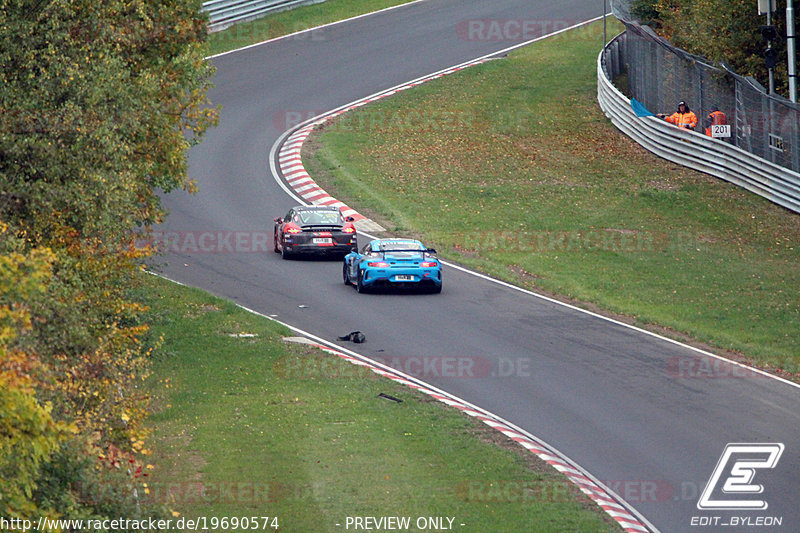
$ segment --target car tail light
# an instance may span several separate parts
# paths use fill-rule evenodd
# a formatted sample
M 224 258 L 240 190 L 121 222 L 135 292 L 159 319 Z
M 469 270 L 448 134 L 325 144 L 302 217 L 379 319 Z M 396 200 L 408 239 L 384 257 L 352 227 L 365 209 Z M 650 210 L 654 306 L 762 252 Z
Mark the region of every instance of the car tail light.
M 302 232 L 302 229 L 298 226 L 293 223 L 287 223 L 284 228 L 284 232 L 286 233 L 293 234 L 298 234 Z
M 354 226 L 350 223 L 346 223 L 343 228 L 343 233 L 352 234 L 356 232 L 356 230 Z
M 368 265 L 369 267 L 382 268 L 388 268 L 389 264 L 385 262 L 369 262 Z
M 433 268 L 438 266 L 438 263 L 436 262 L 422 262 L 421 265 L 422 268 Z

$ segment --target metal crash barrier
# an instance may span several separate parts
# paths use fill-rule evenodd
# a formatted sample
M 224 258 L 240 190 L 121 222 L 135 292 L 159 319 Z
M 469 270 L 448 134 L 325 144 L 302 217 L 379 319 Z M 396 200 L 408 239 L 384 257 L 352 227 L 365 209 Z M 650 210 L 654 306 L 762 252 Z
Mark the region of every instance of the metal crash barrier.
M 237 23 L 255 19 L 268 14 L 301 6 L 322 2 L 326 0 L 211 0 L 203 3 L 202 10 L 209 14 L 209 31 L 219 31 Z

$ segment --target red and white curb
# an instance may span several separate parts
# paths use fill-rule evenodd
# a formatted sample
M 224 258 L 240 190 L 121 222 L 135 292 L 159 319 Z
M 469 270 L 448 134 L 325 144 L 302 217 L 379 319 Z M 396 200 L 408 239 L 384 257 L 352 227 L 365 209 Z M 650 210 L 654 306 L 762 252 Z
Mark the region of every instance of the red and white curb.
M 429 75 L 354 102 L 313 119 L 292 132 L 281 146 L 278 153 L 278 165 L 283 178 L 295 193 L 311 204 L 339 207 L 344 216 L 352 216 L 359 231 L 366 232 L 378 232 L 386 230 L 376 223 L 330 195 L 310 177 L 302 162 L 301 153 L 304 142 L 316 127 L 347 112 L 433 80 L 449 75 L 469 67 L 488 62 L 490 58 L 482 58 Z
M 581 468 L 543 442 L 528 434 L 524 434 L 509 423 L 452 395 L 429 386 L 402 373 L 344 353 L 304 337 L 285 337 L 284 341 L 310 345 L 345 360 L 352 364 L 368 368 L 375 373 L 423 393 L 449 406 L 454 407 L 502 433 L 544 461 L 563 474 L 585 494 L 597 504 L 627 532 L 634 533 L 657 533 L 656 528 L 633 515 L 629 509 L 621 503 L 621 499 L 612 495 L 610 490 L 592 478 Z
M 331 196 L 312 179 L 304 168 L 301 158 L 301 150 L 304 142 L 316 125 L 323 123 L 327 117 L 294 132 L 282 146 L 278 156 L 281 173 L 284 179 L 293 190 L 306 201 L 314 205 L 334 206 L 340 208 L 344 216 L 351 216 L 358 222 L 365 221 L 366 217 Z

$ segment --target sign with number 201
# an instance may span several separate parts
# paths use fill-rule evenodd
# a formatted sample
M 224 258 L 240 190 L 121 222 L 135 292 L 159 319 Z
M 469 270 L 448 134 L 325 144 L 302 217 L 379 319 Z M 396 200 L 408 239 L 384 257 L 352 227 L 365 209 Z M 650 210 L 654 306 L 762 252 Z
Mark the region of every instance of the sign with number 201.
M 712 138 L 731 138 L 731 129 L 730 125 L 712 125 L 711 128 Z

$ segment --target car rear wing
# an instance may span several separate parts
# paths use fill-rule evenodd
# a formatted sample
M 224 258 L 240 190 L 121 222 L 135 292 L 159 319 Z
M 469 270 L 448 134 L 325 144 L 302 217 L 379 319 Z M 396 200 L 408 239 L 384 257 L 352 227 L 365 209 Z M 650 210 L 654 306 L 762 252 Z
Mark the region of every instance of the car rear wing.
M 300 227 L 303 229 L 317 230 L 321 228 L 340 229 L 344 226 L 339 224 L 300 224 Z
M 436 250 L 434 249 L 419 250 L 399 249 L 386 249 L 379 252 L 384 255 L 384 258 L 387 253 L 420 253 L 424 256 L 429 255 L 436 255 Z

